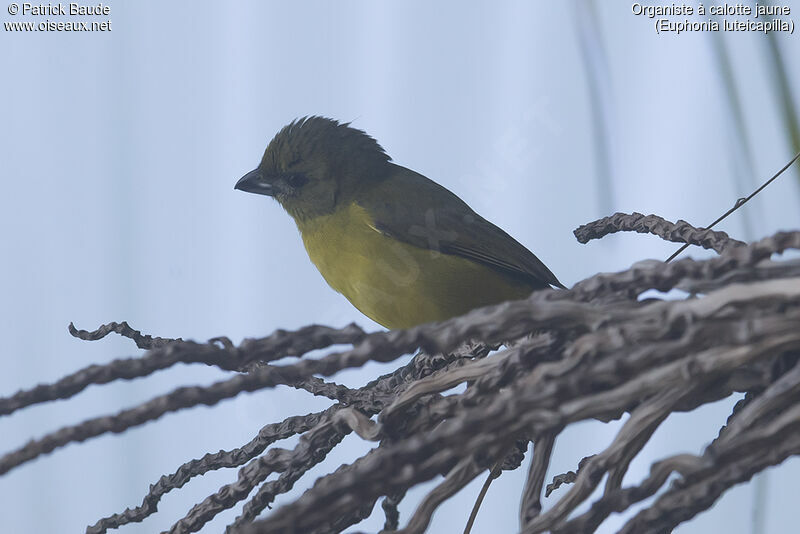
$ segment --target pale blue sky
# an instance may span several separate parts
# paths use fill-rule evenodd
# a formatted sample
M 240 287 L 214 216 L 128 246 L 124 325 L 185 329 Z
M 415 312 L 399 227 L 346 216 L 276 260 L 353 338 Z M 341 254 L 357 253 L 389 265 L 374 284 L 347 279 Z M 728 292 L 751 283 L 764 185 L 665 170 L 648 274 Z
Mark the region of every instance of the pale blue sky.
M 235 341 L 316 322 L 340 327 L 354 320 L 368 329 L 378 329 L 328 287 L 309 262 L 291 219 L 272 200 L 232 190 L 237 179 L 256 165 L 267 142 L 282 126 L 300 115 L 319 114 L 350 122 L 377 138 L 394 160 L 443 184 L 535 252 L 567 286 L 596 272 L 620 270 L 643 258 L 665 258 L 676 248 L 647 235 L 615 235 L 585 246 L 577 243 L 570 232 L 581 224 L 616 211 L 639 211 L 706 225 L 792 157 L 772 84 L 765 35 L 743 33 L 719 35 L 729 52 L 742 105 L 752 163 L 749 172 L 725 94 L 712 34 L 656 35 L 651 18 L 633 16 L 629 1 L 373 2 L 229 2 L 141 0 L 110 2 L 111 33 L 0 32 L 1 103 L 0 166 L 5 203 L 0 213 L 3 259 L 0 263 L 0 397 L 86 366 L 138 353 L 131 343 L 111 338 L 95 343 L 78 342 L 66 333 L 69 321 L 86 330 L 116 319 L 155 335 L 203 340 L 225 334 Z M 190 458 L 247 442 L 263 424 L 325 407 L 325 401 L 281 388 L 171 415 L 125 433 L 67 447 L 0 478 L 2 532 L 78 532 L 101 517 L 140 503 L 149 485 Z M 91 388 L 70 400 L 32 407 L 0 420 L 0 449 L 4 453 L 61 426 L 125 408 L 182 385 L 211 383 L 223 374 L 210 369 L 182 366 L 144 379 Z M 743 240 L 800 226 L 798 170 L 775 183 L 720 228 Z M 698 452 L 725 419 L 733 398 L 695 413 L 671 419 L 632 467 L 629 482 L 645 474 L 651 462 L 676 451 Z M 156 516 L 120 532 L 153 532 L 168 528 L 194 504 L 237 476 L 230 470 L 207 475 L 166 496 Z M 714 508 L 677 532 L 751 532 L 754 483 L 729 492 Z M 475 532 L 513 532 L 525 467 L 496 481 L 477 520 Z M 779 533 L 794 524 L 791 500 L 800 462 L 793 459 L 761 480 L 767 496 L 765 532 Z M 575 468 L 577 460 L 607 445 L 616 426 L 597 423 L 572 428 L 558 441 L 550 475 Z M 430 532 L 461 532 L 480 481 L 440 508 Z M 800 87 L 798 34 L 776 36 L 794 88 Z M 310 479 L 356 457 L 366 446 L 352 436 Z M 346 384 L 361 384 L 388 368 L 375 365 L 335 377 Z M 238 514 L 241 506 L 220 515 L 202 532 L 218 532 Z M 408 518 L 421 493 L 415 492 L 401 506 L 401 523 Z M 377 530 L 383 522 L 380 507 L 362 529 Z M 2 22 L 49 18 L 10 16 L 3 7 Z M 622 519 L 613 516 L 601 531 L 612 532 Z M 797 0 L 783 2 L 800 14 Z

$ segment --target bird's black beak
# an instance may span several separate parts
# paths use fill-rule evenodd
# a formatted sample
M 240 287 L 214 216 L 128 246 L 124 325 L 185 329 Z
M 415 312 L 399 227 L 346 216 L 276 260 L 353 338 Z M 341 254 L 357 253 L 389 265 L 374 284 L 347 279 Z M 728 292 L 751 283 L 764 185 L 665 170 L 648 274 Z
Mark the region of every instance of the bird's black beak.
M 247 192 L 270 196 L 274 196 L 275 188 L 263 175 L 260 169 L 256 168 L 255 170 L 249 172 L 236 182 L 235 189 Z

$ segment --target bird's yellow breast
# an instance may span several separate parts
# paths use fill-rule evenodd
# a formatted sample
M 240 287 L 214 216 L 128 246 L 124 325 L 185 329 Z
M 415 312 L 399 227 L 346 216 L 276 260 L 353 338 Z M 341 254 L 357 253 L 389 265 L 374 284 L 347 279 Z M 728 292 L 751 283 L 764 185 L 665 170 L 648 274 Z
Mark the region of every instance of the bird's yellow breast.
M 330 286 L 345 296 L 353 305 L 370 318 L 388 328 L 405 328 L 427 322 L 442 320 L 465 313 L 474 308 L 508 300 L 525 298 L 533 290 L 529 285 L 487 266 L 455 255 L 445 254 L 407 244 L 377 230 L 371 216 L 360 206 L 353 203 L 332 213 L 298 223 L 308 255 Z

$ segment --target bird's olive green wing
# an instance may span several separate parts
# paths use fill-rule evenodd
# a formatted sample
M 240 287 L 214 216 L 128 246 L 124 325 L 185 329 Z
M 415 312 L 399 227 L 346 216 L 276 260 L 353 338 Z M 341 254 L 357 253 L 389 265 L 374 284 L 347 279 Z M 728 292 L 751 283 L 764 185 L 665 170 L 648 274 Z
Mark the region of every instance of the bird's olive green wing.
M 360 196 L 358 202 L 373 219 L 375 229 L 389 236 L 418 247 L 463 257 L 490 267 L 525 281 L 535 287 L 543 288 L 549 285 L 564 288 L 552 272 L 532 253 L 504 231 L 475 213 L 468 205 L 448 190 L 423 176 L 408 169 L 394 165 L 396 171 Z

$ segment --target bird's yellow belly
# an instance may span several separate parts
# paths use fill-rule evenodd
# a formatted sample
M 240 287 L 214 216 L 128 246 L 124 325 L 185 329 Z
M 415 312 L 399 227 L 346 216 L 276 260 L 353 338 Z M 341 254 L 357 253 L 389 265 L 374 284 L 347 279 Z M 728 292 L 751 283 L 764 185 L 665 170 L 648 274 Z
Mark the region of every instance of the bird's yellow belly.
M 524 298 L 530 294 L 532 287 L 486 266 L 454 255 L 444 254 L 410 245 L 383 234 L 373 228 L 371 219 L 364 209 L 353 204 L 333 214 L 318 217 L 298 225 L 309 257 L 332 288 L 341 293 L 360 311 L 378 323 L 388 328 L 405 328 L 427 322 L 442 320 L 465 313 L 474 308 L 504 301 Z

